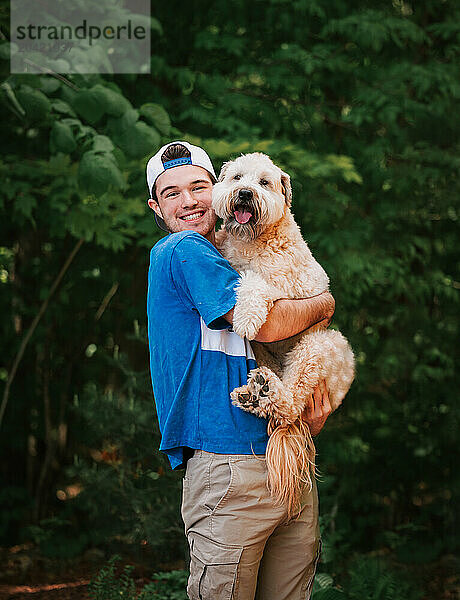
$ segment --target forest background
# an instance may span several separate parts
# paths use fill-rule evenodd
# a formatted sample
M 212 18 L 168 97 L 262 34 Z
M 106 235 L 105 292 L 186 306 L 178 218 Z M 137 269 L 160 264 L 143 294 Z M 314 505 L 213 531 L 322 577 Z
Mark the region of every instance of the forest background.
M 158 450 L 159 436 L 150 381 L 146 323 L 146 299 L 149 250 L 160 237 L 146 202 L 145 163 L 162 143 L 182 138 L 205 147 L 218 170 L 223 162 L 245 151 L 263 151 L 292 176 L 293 212 L 315 256 L 329 274 L 337 309 L 332 323 L 348 337 L 357 357 L 357 377 L 342 407 L 330 419 L 317 440 L 323 548 L 315 597 L 365 598 L 453 598 L 456 540 L 454 501 L 459 491 L 455 469 L 458 446 L 458 323 L 460 278 L 458 253 L 460 90 L 459 72 L 460 10 L 455 0 L 412 2 L 400 0 L 253 0 L 180 2 L 152 3 L 151 75 L 25 75 L 9 73 L 9 4 L 1 3 L 0 89 L 2 139 L 0 209 L 1 406 L 0 411 L 0 544 L 5 548 L 28 543 L 46 557 L 73 558 L 96 546 L 108 554 L 122 544 L 134 553 L 148 546 L 153 570 L 187 559 L 179 506 L 182 473 L 173 473 Z

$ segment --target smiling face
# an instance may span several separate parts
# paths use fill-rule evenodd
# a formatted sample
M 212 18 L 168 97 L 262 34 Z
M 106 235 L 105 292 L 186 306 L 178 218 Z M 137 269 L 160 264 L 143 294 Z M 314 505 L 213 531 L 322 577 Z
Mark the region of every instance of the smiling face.
M 217 218 L 211 206 L 213 185 L 209 173 L 203 168 L 190 165 L 183 165 L 166 170 L 157 179 L 155 185 L 156 199 L 150 198 L 148 204 L 164 221 L 169 231 L 173 233 L 186 230 L 195 231 L 207 238 L 211 243 L 215 244 L 215 226 Z
M 249 241 L 255 239 L 270 225 L 274 224 L 283 217 L 286 206 L 290 206 L 291 198 L 291 189 L 289 176 L 273 163 L 267 155 L 260 153 L 253 153 L 241 156 L 235 160 L 224 164 L 220 174 L 218 183 L 214 186 L 212 194 L 213 200 L 212 205 L 217 215 L 224 219 L 224 226 L 227 232 L 240 239 Z

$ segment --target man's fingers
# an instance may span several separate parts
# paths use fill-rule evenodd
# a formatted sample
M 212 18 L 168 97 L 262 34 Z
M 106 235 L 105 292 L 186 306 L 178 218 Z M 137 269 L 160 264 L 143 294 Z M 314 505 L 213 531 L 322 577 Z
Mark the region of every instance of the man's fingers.
M 313 398 L 314 396 L 314 414 L 317 418 L 318 417 L 322 416 L 322 393 L 320 385 L 317 385 L 314 391 Z
M 315 436 L 320 432 L 332 410 L 329 397 L 329 393 L 325 379 L 323 379 L 318 383 L 310 397 L 306 408 L 304 412 L 304 420 L 306 420 L 310 428 L 311 435 Z
M 329 393 L 325 379 L 322 379 L 315 388 L 308 402 L 304 413 L 307 420 L 312 421 L 320 419 L 324 419 L 332 413 L 332 409 L 329 397 Z
M 332 409 L 330 402 L 328 393 L 326 391 L 326 393 L 323 397 L 323 413 L 329 415 L 330 413 L 331 415 Z
M 302 418 L 308 422 L 312 420 L 314 412 L 314 406 L 313 395 L 310 395 L 310 397 L 306 404 L 305 408 L 304 409 Z
M 329 396 L 326 384 L 326 382 L 323 378 L 314 389 L 313 398 L 314 402 L 313 413 L 314 417 L 318 418 L 329 415 L 332 411 L 329 399 Z

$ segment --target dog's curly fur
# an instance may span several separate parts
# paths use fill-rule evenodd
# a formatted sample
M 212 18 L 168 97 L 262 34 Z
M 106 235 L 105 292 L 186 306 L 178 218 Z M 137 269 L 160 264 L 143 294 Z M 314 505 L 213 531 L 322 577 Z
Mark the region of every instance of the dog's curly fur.
M 265 320 L 276 299 L 283 298 L 307 298 L 328 290 L 328 275 L 313 257 L 290 210 L 292 193 L 289 176 L 273 163 L 269 157 L 260 153 L 251 153 L 224 164 L 217 182 L 213 189 L 213 207 L 217 215 L 223 219 L 223 227 L 217 234 L 217 244 L 221 252 L 241 275 L 233 317 L 233 330 L 241 336 L 253 340 Z M 269 418 L 269 441 L 266 455 L 269 474 L 269 485 L 275 497 L 281 502 L 287 503 L 290 514 L 297 505 L 301 489 L 305 482 L 311 486 L 311 478 L 314 474 L 315 449 L 310 433 L 301 416 L 312 397 L 313 390 L 322 379 L 326 380 L 333 411 L 340 405 L 354 378 L 354 356 L 348 342 L 340 332 L 315 326 L 307 331 L 287 340 L 266 344 L 252 342 L 259 367 L 250 372 L 247 384 L 234 390 L 231 395 L 234 404 L 247 411 Z

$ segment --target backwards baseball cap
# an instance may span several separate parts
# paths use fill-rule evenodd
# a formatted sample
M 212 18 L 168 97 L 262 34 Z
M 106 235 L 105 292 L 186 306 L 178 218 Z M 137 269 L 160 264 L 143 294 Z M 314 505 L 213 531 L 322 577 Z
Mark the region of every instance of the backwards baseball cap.
M 184 141 L 174 141 L 165 145 L 153 156 L 149 160 L 146 167 L 147 186 L 151 197 L 155 197 L 155 193 L 154 186 L 157 179 L 162 173 L 169 169 L 185 165 L 190 165 L 204 168 L 209 174 L 213 182 L 218 181 L 211 161 L 207 153 L 200 147 L 196 146 Z M 184 152 L 185 156 L 168 159 L 166 154 L 166 158 L 162 158 L 169 147 L 181 144 L 189 152 Z M 154 212 L 154 218 L 157 225 L 164 231 L 169 232 L 163 220 Z

